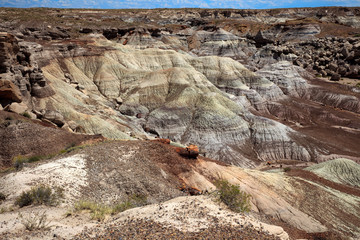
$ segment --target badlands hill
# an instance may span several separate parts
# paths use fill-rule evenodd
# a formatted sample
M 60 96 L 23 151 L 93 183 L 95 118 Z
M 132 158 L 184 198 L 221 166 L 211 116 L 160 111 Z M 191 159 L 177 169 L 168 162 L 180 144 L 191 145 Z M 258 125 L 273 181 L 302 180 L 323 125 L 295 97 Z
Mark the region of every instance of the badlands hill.
M 173 146 L 155 141 L 110 141 L 97 143 L 62 154 L 48 160 L 26 165 L 22 170 L 6 174 L 0 178 L 2 183 L 0 190 L 6 197 L 2 204 L 3 210 L 0 231 L 4 239 L 26 236 L 31 236 L 41 239 L 49 239 L 56 235 L 59 239 L 87 239 L 91 238 L 114 239 L 121 237 L 128 239 L 136 235 L 138 240 L 146 236 L 152 239 L 166 239 L 172 234 L 180 239 L 190 239 L 194 236 L 210 236 L 210 239 L 217 239 L 225 233 L 231 239 L 241 236 L 245 239 L 285 239 L 296 239 L 300 238 L 321 239 L 358 238 L 360 231 L 359 219 L 360 213 L 359 205 L 360 193 L 359 188 L 333 182 L 305 170 L 293 169 L 285 173 L 279 170 L 275 172 L 245 169 L 201 157 L 196 160 L 180 157 Z M 178 189 L 182 186 L 211 193 L 215 189 L 214 181 L 219 178 L 228 180 L 232 184 L 240 185 L 242 190 L 251 194 L 251 213 L 244 215 L 229 211 L 226 207 L 215 201 L 213 195 L 189 196 L 187 192 Z M 132 209 L 108 217 L 101 223 L 92 219 L 88 212 L 72 212 L 79 200 L 83 200 L 110 205 L 124 201 L 133 194 L 146 197 L 146 206 Z M 60 187 L 64 189 L 64 200 L 58 207 L 39 206 L 18 208 L 13 205 L 19 195 L 39 183 L 54 188 Z M 35 215 L 45 211 L 52 226 L 46 231 L 24 231 L 23 220 L 18 214 L 26 217 L 31 214 Z M 338 164 L 346 164 L 351 160 L 337 159 Z M 339 175 L 343 172 L 339 170 L 332 175 Z M 360 170 L 356 163 L 354 173 Z
M 226 234 L 228 238 L 263 239 L 357 239 L 360 235 L 359 183 L 360 97 L 360 8 L 312 8 L 261 10 L 173 9 L 139 10 L 27 9 L 0 8 L 0 177 L 1 208 L 0 238 L 117 239 L 149 238 L 158 239 L 176 236 L 180 239 L 209 236 L 215 239 Z M 251 211 L 248 215 L 236 214 L 212 200 L 216 179 L 224 179 L 251 195 Z M 108 206 L 124 201 L 132 196 L 144 196 L 148 205 L 111 215 L 98 222 L 85 212 L 72 212 L 81 199 Z M 21 193 L 39 184 L 63 189 L 63 202 L 56 207 L 40 206 L 17 207 L 13 204 Z M 25 231 L 22 222 L 28 213 L 39 215 L 44 210 L 53 225 L 46 231 Z M 192 144 L 198 145 L 201 155 L 196 159 L 189 159 L 178 154 L 180 148 Z M 172 145 L 157 142 L 154 138 L 170 139 Z M 202 196 L 187 196 L 195 192 L 207 193 Z
M 187 145 L 191 143 L 196 144 L 209 157 L 239 166 L 253 167 L 264 161 L 282 159 L 321 162 L 336 154 L 358 159 L 359 119 L 360 106 L 358 84 L 360 43 L 358 37 L 358 8 L 321 8 L 317 9 L 295 9 L 267 11 L 223 10 L 109 10 L 99 11 L 43 9 L 2 9 L 0 16 L 3 20 L 0 26 L 3 57 L 0 64 L 2 84 L 5 92 L 9 80 L 14 85 L 9 86 L 11 94 L 1 101 L 6 110 L 21 113 L 28 111 L 33 118 L 50 120 L 58 126 L 72 131 L 100 135 L 112 139 L 146 139 L 152 136 L 158 136 Z M 330 83 L 328 78 L 345 84 Z

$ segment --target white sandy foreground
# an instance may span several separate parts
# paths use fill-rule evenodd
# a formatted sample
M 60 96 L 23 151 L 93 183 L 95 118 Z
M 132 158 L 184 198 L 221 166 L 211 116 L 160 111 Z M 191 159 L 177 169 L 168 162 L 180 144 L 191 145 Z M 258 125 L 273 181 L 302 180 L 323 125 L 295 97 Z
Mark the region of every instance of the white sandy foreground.
M 70 239 L 84 230 L 93 227 L 97 228 L 98 232 L 105 229 L 106 225 L 123 221 L 130 217 L 138 219 L 151 219 L 162 224 L 175 227 L 182 231 L 198 231 L 205 228 L 210 227 L 215 216 L 218 220 L 218 224 L 230 224 L 236 227 L 250 226 L 260 231 L 268 232 L 270 234 L 275 235 L 283 239 L 289 239 L 288 234 L 280 227 L 266 224 L 258 221 L 249 215 L 238 214 L 227 210 L 226 206 L 220 205 L 212 200 L 209 196 L 179 197 L 160 204 L 154 204 L 128 210 L 111 217 L 110 216 L 102 223 L 92 220 L 88 212 L 75 213 L 70 215 L 68 214 L 73 208 L 73 203 L 80 199 L 80 189 L 88 185 L 88 176 L 86 166 L 86 156 L 79 154 L 75 155 L 63 158 L 47 163 L 41 163 L 31 166 L 25 168 L 20 171 L 8 174 L 0 179 L 0 192 L 4 193 L 7 197 L 5 202 L 0 205 L 1 212 L 0 215 L 0 239 L 5 239 L 9 237 L 12 239 L 25 239 L 27 235 L 32 239 L 52 239 L 56 236 L 66 239 Z M 19 209 L 13 205 L 16 198 L 23 192 L 38 184 L 44 184 L 54 187 L 64 187 L 65 200 L 62 204 L 56 207 L 40 206 L 30 206 Z M 47 219 L 50 229 L 36 232 L 37 233 L 26 231 L 23 223 L 26 218 L 37 216 L 45 212 Z M 20 213 L 24 217 L 19 217 Z M 6 233 L 12 233 L 7 236 Z
M 0 179 L 1 182 L 0 187 L 0 192 L 4 193 L 7 197 L 8 202 L 14 203 L 16 197 L 20 195 L 23 191 L 27 191 L 33 186 L 41 184 L 47 185 L 53 187 L 60 187 L 64 190 L 65 198 L 65 202 L 71 202 L 80 197 L 80 188 L 87 185 L 87 180 L 86 161 L 84 155 L 76 154 L 78 155 L 71 156 L 35 166 L 27 167 L 20 171 L 9 174 Z
M 228 225 L 230 224 L 236 227 L 250 226 L 259 231 L 265 232 L 278 237 L 281 239 L 289 239 L 288 234 L 280 227 L 260 222 L 250 215 L 246 215 L 229 211 L 226 206 L 213 201 L 211 197 L 207 196 L 189 196 L 187 197 L 179 197 L 160 204 L 155 204 L 129 210 L 124 212 L 114 219 L 114 223 L 123 221 L 128 218 L 141 219 L 145 218 L 167 225 L 177 228 L 181 231 L 190 232 L 195 232 L 208 227 L 212 224 L 214 217 L 218 219 L 218 225 Z
M 31 235 L 31 239 L 51 239 L 55 236 L 67 239 L 70 239 L 85 229 L 96 227 L 98 233 L 105 230 L 106 225 L 119 223 L 129 218 L 140 219 L 150 219 L 165 225 L 175 227 L 182 231 L 191 232 L 195 232 L 211 226 L 214 217 L 218 218 L 218 224 L 223 225 L 231 224 L 235 227 L 241 228 L 247 226 L 251 227 L 259 231 L 265 232 L 278 237 L 283 240 L 289 239 L 288 234 L 280 227 L 263 223 L 251 216 L 232 212 L 227 210 L 225 206 L 213 201 L 209 196 L 190 196 L 188 197 L 179 197 L 160 204 L 154 204 L 128 210 L 106 219 L 105 223 L 101 223 L 90 219 L 90 215 L 84 212 L 67 216 L 68 208 L 64 207 L 48 207 L 44 206 L 30 207 L 26 207 L 13 212 L 1 213 L 0 224 L 0 240 L 5 232 L 10 232 L 16 234 L 10 237 L 13 239 L 22 239 L 33 233 L 26 231 L 22 223 L 23 219 L 19 216 L 19 212 L 25 217 L 31 216 L 31 214 L 38 214 L 45 211 L 50 228 L 34 235 Z

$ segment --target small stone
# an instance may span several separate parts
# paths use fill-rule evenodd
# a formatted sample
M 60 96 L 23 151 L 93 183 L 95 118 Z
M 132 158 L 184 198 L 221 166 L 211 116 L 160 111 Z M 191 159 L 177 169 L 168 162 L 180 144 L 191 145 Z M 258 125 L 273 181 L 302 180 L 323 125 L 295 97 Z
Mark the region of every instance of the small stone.
M 122 98 L 120 97 L 119 97 L 115 99 L 116 103 L 121 105 L 123 102 Z
M 335 73 L 335 74 L 332 75 L 330 79 L 332 81 L 338 81 L 342 78 L 341 77 L 340 75 Z
M 10 104 L 6 110 L 12 112 L 19 114 L 23 114 L 28 108 L 26 104 L 22 103 L 18 103 L 14 102 L 15 103 Z

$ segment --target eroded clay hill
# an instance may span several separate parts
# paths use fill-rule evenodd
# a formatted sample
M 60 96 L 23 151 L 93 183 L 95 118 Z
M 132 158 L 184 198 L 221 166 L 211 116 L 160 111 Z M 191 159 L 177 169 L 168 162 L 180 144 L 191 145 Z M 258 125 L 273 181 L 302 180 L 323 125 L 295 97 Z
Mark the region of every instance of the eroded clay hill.
M 358 82 L 359 74 L 359 8 L 315 8 L 254 11 L 236 10 L 160 10 L 156 12 L 152 10 L 106 10 L 96 11 L 44 9 L 1 9 L 0 39 L 2 56 L 0 60 L 1 104 L 5 110 L 22 114 L 26 112 L 34 119 L 46 120 L 69 131 L 91 134 L 98 134 L 111 139 L 145 139 L 158 136 L 187 145 L 191 143 L 198 145 L 202 153 L 209 157 L 240 166 L 254 167 L 263 161 L 283 159 L 319 162 L 341 156 L 358 160 L 359 120 L 360 107 Z M 330 78 L 340 83 L 328 82 Z
M 280 18 L 274 19 L 281 13 L 268 11 L 233 11 L 227 12 L 182 10 L 171 17 L 172 10 L 163 10 L 157 19 L 151 11 L 125 12 L 118 11 L 96 12 L 48 10 L 34 10 L 35 15 L 45 21 L 42 25 L 35 22 L 32 28 L 24 19 L 29 13 L 23 10 L 16 11 L 9 9 L 2 10 L 2 16 L 14 19 L 3 23 L 3 30 L 12 34 L 2 34 L 4 58 L 2 65 L 2 79 L 11 81 L 21 90 L 20 98 L 29 112 L 35 113 L 37 118 L 48 119 L 61 127 L 92 134 L 101 134 L 108 138 L 145 138 L 151 135 L 158 135 L 184 144 L 195 143 L 209 156 L 227 162 L 244 166 L 255 166 L 259 160 L 292 159 L 308 161 L 322 161 L 322 155 L 337 154 L 357 156 L 357 148 L 351 142 L 358 137 L 359 96 L 356 88 L 335 86 L 321 82 L 314 82 L 312 73 L 320 70 L 323 76 L 343 75 L 357 78 L 358 58 L 358 38 L 342 38 L 357 33 L 357 8 L 331 9 L 284 10 Z M 110 19 L 108 25 L 99 19 L 99 25 L 89 28 L 88 22 L 99 14 Z M 333 32 L 324 26 L 332 25 L 334 29 L 338 23 L 346 25 L 346 34 Z M 122 16 L 121 25 L 129 28 L 113 28 L 114 16 Z M 244 23 L 243 31 L 236 31 L 227 25 L 232 21 L 237 24 Z M 63 19 L 57 27 L 53 26 L 47 15 Z M 335 41 L 342 55 L 326 50 Z M 314 46 L 309 58 L 303 54 L 312 40 Z M 331 131 L 339 131 L 335 138 L 328 140 Z M 2 103 L 3 107 L 15 100 L 11 97 Z M 177 26 L 173 21 L 174 16 L 183 22 Z M 323 35 L 337 38 L 317 39 Z M 138 22 L 138 27 L 133 28 L 130 22 Z M 347 139 L 345 148 L 338 144 L 344 143 L 343 139 Z M 314 133 L 313 128 L 320 128 L 319 133 Z

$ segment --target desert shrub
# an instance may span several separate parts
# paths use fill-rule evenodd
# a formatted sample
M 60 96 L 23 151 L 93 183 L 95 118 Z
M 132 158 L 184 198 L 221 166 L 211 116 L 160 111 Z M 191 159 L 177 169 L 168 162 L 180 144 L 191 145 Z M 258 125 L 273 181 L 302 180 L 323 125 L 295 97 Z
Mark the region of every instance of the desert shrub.
M 292 170 L 291 169 L 290 167 L 285 167 L 284 170 L 284 172 L 288 172 Z
M 55 206 L 59 204 L 61 199 L 63 196 L 63 191 L 62 189 L 57 187 L 54 190 L 48 186 L 43 185 L 39 185 L 30 189 L 29 191 L 23 192 L 22 193 L 15 201 L 15 205 L 22 207 L 32 205 L 42 205 Z
M 20 213 L 19 214 L 19 218 L 22 224 L 25 226 L 26 230 L 30 231 L 37 230 L 44 230 L 49 228 L 50 221 L 47 220 L 47 216 L 45 212 L 46 211 L 42 212 L 31 212 L 29 215 L 25 216 Z
M 17 171 L 18 170 L 19 170 L 23 168 L 24 163 L 28 162 L 27 161 L 27 157 L 26 159 L 24 156 L 17 156 L 13 158 L 13 165 Z
M 74 207 L 75 209 L 75 211 L 88 210 L 90 211 L 91 217 L 93 219 L 100 221 L 104 220 L 106 215 L 110 215 L 112 212 L 112 208 L 103 204 L 95 203 L 96 202 L 82 200 L 82 201 L 77 202 Z
M 40 161 L 43 157 L 39 156 L 33 156 L 29 158 L 28 158 L 27 162 L 31 163 L 34 162 Z
M 129 196 L 127 201 L 129 201 L 134 207 L 138 207 L 143 206 L 147 204 L 147 196 L 142 194 L 134 194 Z
M 239 186 L 237 185 L 230 184 L 227 180 L 217 180 L 215 183 L 216 188 L 217 186 L 216 197 L 219 199 L 217 200 L 222 202 L 229 207 L 229 209 L 235 212 L 241 212 L 241 213 L 250 211 L 251 207 L 250 203 L 251 195 L 246 193 L 246 192 L 240 190 Z
M 3 121 L 1 121 L 0 124 L 0 128 L 6 128 L 11 125 L 11 121 L 7 120 Z
M 147 204 L 147 198 L 145 195 L 139 194 L 132 194 L 134 195 L 130 195 L 126 201 L 115 204 L 112 208 L 112 214 L 114 214 L 125 211 L 126 210 L 131 208 L 143 206 Z
M 68 153 L 73 151 L 82 149 L 88 146 L 86 145 L 78 145 L 78 146 L 74 143 L 73 143 L 67 147 L 59 152 L 61 154 Z
M 112 214 L 116 214 L 127 210 L 135 207 L 131 201 L 127 200 L 126 201 L 119 203 L 115 204 L 112 209 Z
M 23 114 L 22 112 L 22 116 L 23 116 L 27 118 L 31 118 L 30 114 L 28 112 L 24 112 Z
M 19 155 L 13 158 L 13 166 L 14 166 L 16 170 L 21 170 L 23 167 L 25 162 L 26 163 L 30 163 L 39 161 L 43 159 L 47 158 L 49 157 L 41 156 L 37 156 L 27 157 Z
M 26 191 L 28 192 L 22 192 L 22 193 L 17 199 L 16 197 L 15 204 L 16 205 L 20 207 L 20 208 L 22 207 L 31 205 L 34 202 L 30 191 Z
M 357 83 L 355 86 L 358 88 L 360 88 L 360 83 Z
M 131 208 L 142 206 L 147 204 L 147 198 L 145 195 L 135 194 L 130 196 L 129 195 L 128 199 L 123 202 L 120 202 L 116 204 L 112 205 L 107 205 L 99 203 L 96 203 L 92 201 L 90 201 L 82 200 L 74 204 L 74 210 L 77 211 L 87 210 L 90 212 L 91 218 L 96 220 L 101 221 L 105 219 L 106 215 L 113 215 L 124 211 Z
M 14 120 L 15 119 L 11 116 L 9 116 L 5 118 L 5 120 L 10 121 Z
M 0 192 L 0 202 L 4 201 L 5 199 L 6 201 L 6 195 L 4 193 Z

